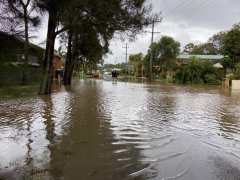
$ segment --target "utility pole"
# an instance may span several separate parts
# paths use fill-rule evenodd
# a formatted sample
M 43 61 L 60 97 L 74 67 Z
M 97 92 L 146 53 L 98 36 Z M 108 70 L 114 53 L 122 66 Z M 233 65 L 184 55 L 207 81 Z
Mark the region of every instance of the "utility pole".
M 114 58 L 116 58 L 115 61 L 115 69 L 116 71 L 116 67 L 117 57 Z
M 125 73 L 125 77 L 126 79 L 127 69 L 127 48 L 130 48 L 127 46 L 127 42 L 126 44 L 126 47 L 122 47 L 122 48 L 126 48 L 126 62 Z
M 161 33 L 159 32 L 154 32 L 154 23 L 157 22 L 162 22 L 160 21 L 154 21 L 153 19 L 152 26 L 152 32 L 151 45 L 151 49 L 150 64 L 150 73 L 149 77 L 150 75 L 149 79 L 151 82 L 152 78 L 152 66 L 153 62 L 152 64 L 153 58 L 153 34 L 156 33 Z

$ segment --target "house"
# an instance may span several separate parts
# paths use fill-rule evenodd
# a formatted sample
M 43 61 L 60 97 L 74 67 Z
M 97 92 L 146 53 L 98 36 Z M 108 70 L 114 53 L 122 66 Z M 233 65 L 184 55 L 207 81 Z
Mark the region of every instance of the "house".
M 201 59 L 203 62 L 207 60 L 212 61 L 214 63 L 214 67 L 218 67 L 216 68 L 221 69 L 223 68 L 221 64 L 220 65 L 220 61 L 225 57 L 222 55 L 198 55 L 186 54 L 182 54 L 178 56 L 177 57 L 177 63 L 179 67 L 181 63 L 185 61 L 190 59 L 190 57 L 195 56 L 201 58 Z
M 24 64 L 25 56 L 24 57 L 25 46 L 25 42 L 23 39 L 9 35 L 0 31 L 0 42 L 1 40 L 0 47 L 0 63 L 3 62 L 9 61 L 15 64 L 20 65 Z M 29 43 L 29 47 L 28 51 L 29 55 L 28 56 L 28 68 L 31 69 L 41 69 L 43 66 L 43 62 L 45 54 L 45 49 L 31 43 Z M 62 70 L 62 57 L 56 54 L 54 54 L 53 63 L 53 77 L 56 77 L 56 71 Z M 62 73 L 61 73 L 59 74 L 64 74 Z
M 203 62 L 208 60 L 213 62 L 214 63 L 214 67 L 219 68 L 217 69 L 222 70 L 223 68 L 223 67 L 220 63 L 220 61 L 225 57 L 222 55 L 201 55 L 185 54 L 181 54 L 177 56 L 176 61 L 178 66 L 182 65 L 180 64 L 187 60 L 190 60 L 191 57 L 194 56 L 201 58 L 201 62 L 202 60 Z M 176 72 L 170 71 L 168 71 L 167 74 L 167 78 L 172 78 L 175 73 Z

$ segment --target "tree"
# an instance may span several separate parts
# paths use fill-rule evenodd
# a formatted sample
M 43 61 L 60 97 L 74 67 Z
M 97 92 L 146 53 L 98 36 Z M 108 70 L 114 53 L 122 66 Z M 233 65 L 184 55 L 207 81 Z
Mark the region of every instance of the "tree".
M 49 14 L 48 25 L 48 31 L 46 49 L 44 64 L 43 76 L 40 87 L 40 93 L 44 93 L 46 94 L 51 93 L 51 88 L 52 60 L 53 56 L 55 39 L 57 35 L 67 30 L 71 27 L 75 25 L 80 25 L 85 26 L 87 23 L 102 31 L 105 34 L 98 34 L 103 38 L 111 39 L 114 33 L 120 33 L 127 32 L 130 38 L 134 37 L 138 33 L 140 33 L 143 27 L 149 25 L 152 21 L 152 20 L 156 15 L 151 15 L 151 5 L 146 5 L 147 0 L 134 0 L 130 1 L 116 0 L 107 1 L 91 0 L 79 1 L 81 0 L 71 0 L 67 1 L 63 0 L 43 0 L 46 5 Z M 71 7 L 75 7 L 74 13 L 74 17 L 70 21 L 66 21 L 66 17 L 72 17 L 67 15 L 74 9 Z M 70 22 L 72 23 L 64 23 L 66 22 Z M 57 31 L 57 25 L 59 28 Z
M 225 56 L 223 60 L 221 62 L 222 66 L 225 68 L 235 69 L 236 64 L 240 61 L 240 30 L 238 29 L 233 29 L 229 31 L 224 38 L 223 43 L 223 47 L 222 51 L 224 56 Z
M 15 32 L 15 28 L 18 29 L 13 25 L 17 26 L 20 25 L 20 27 L 23 21 L 24 27 L 19 29 L 24 29 L 24 36 L 23 36 L 25 40 L 24 55 L 24 63 L 23 68 L 22 85 L 24 85 L 28 82 L 26 82 L 28 69 L 28 65 L 29 45 L 29 26 L 35 28 L 39 26 L 40 24 L 40 20 L 39 16 L 36 16 L 37 12 L 40 12 L 38 6 L 37 7 L 38 0 L 35 1 L 31 0 L 25 0 L 27 1 L 21 0 L 2 0 L 1 3 L 2 8 L 1 9 L 1 18 L 4 19 L 5 23 L 5 27 L 1 27 L 8 33 L 12 34 L 19 36 L 21 33 L 20 34 Z
M 175 61 L 180 52 L 180 43 L 176 41 L 171 37 L 167 36 L 162 36 L 162 38 L 157 42 L 159 43 L 154 42 L 153 45 L 153 65 L 155 66 L 159 66 L 160 70 L 161 73 L 162 69 L 162 68 L 164 64 L 166 65 L 165 68 L 166 70 L 170 70 L 173 66 L 175 67 L 177 66 L 173 65 L 177 63 Z M 145 63 L 149 66 L 149 63 L 151 50 L 149 49 L 147 54 L 144 59 Z
M 188 54 L 200 55 L 204 54 L 204 46 L 203 44 L 195 45 L 192 43 L 187 44 L 184 48 L 183 52 L 184 52 Z
M 214 47 L 215 51 L 216 54 L 220 54 L 222 53 L 223 41 L 224 38 L 227 33 L 227 31 L 221 31 L 218 33 L 213 35 L 213 36 L 209 38 L 207 42 L 210 43 L 212 43 Z
M 141 53 L 137 53 L 139 54 L 134 54 L 129 56 L 129 60 L 133 62 L 136 62 L 141 63 L 143 59 L 143 54 Z
M 181 80 L 185 83 L 189 82 L 189 80 L 192 84 L 194 81 L 198 81 L 201 77 L 201 75 L 204 69 L 203 66 L 201 59 L 196 57 L 197 56 L 191 56 L 190 59 L 182 63 L 180 68 L 182 73 L 182 75 Z
M 162 36 L 162 37 L 158 43 L 159 47 L 159 64 L 161 69 L 159 70 L 161 71 L 163 65 L 165 65 L 165 69 L 166 71 L 171 70 L 175 70 L 176 66 L 176 58 L 180 53 L 180 43 L 176 41 L 171 37 L 167 36 Z
M 192 43 L 188 43 L 190 44 L 187 44 L 184 48 L 183 52 L 189 54 L 191 54 L 193 51 L 195 45 Z
M 236 23 L 233 25 L 233 29 L 240 29 L 240 22 Z
M 139 54 L 130 55 L 129 57 L 129 61 L 133 62 L 134 66 L 136 69 L 136 77 L 138 74 L 138 72 L 140 68 L 140 65 L 143 65 L 143 54 L 141 53 L 137 53 Z
M 202 44 L 203 53 L 209 55 L 217 55 L 218 53 L 218 52 L 213 43 L 209 42 Z

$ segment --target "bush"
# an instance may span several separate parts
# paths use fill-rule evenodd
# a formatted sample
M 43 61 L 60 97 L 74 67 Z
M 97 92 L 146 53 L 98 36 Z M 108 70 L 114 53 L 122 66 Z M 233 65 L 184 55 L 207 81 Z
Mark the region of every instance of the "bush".
M 216 79 L 220 81 L 221 81 L 223 80 L 221 79 L 226 77 L 226 71 L 218 70 L 216 73 Z
M 156 73 L 152 73 L 152 79 L 156 79 Z
M 212 83 L 216 83 L 217 81 L 217 79 L 216 75 L 212 74 L 206 74 L 204 77 L 206 83 L 210 83 L 211 84 Z
M 172 83 L 179 84 L 184 84 L 184 82 L 180 79 L 172 79 Z
M 203 79 L 196 79 L 192 82 L 195 84 L 204 84 L 204 83 Z
M 239 80 L 240 78 L 240 63 L 239 63 L 234 67 L 236 68 L 235 75 L 235 79 Z

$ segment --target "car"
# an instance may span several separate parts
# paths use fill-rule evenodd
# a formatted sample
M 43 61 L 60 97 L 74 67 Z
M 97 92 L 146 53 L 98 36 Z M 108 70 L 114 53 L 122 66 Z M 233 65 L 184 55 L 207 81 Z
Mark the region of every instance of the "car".
M 104 72 L 104 75 L 111 75 L 111 72 Z

